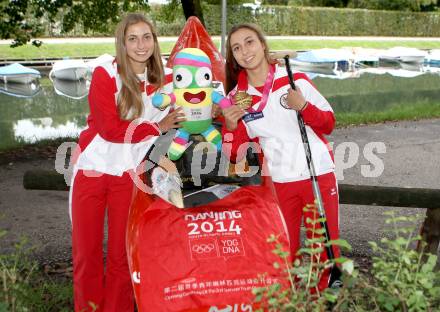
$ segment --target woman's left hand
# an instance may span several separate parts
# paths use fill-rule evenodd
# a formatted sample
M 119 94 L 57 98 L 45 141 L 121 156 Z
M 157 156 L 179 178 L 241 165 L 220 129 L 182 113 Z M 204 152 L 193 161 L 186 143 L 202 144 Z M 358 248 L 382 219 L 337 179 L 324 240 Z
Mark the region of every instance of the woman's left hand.
M 307 102 L 299 89 L 295 90 L 291 89 L 289 89 L 287 97 L 287 104 L 290 108 L 294 110 L 299 111 L 303 110 L 307 105 Z
M 219 105 L 214 105 L 213 104 L 212 109 L 211 115 L 213 119 L 217 118 L 221 113 L 221 107 L 220 109 Z

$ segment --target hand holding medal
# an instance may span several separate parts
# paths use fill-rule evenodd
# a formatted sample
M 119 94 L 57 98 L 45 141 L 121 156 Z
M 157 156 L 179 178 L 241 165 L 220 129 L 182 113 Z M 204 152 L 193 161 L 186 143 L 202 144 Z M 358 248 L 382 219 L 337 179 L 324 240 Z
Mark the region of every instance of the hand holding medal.
M 245 114 L 246 116 L 246 111 L 243 109 L 238 105 L 233 105 L 229 107 L 224 109 L 223 110 L 223 114 L 225 118 L 225 122 L 226 128 L 230 131 L 234 131 L 237 127 L 239 121 Z
M 242 109 L 245 110 L 249 109 L 252 105 L 252 97 L 245 91 L 237 91 L 233 98 L 233 103 Z

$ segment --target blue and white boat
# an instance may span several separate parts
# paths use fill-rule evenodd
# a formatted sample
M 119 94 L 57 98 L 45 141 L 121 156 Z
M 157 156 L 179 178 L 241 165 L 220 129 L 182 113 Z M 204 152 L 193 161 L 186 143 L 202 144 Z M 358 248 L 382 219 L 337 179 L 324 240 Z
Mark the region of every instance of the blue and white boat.
M 42 77 L 39 71 L 31 68 L 26 67 L 18 63 L 14 63 L 12 64 L 0 67 L 0 79 L 5 83 L 11 82 L 13 83 L 28 84 Z
M 290 59 L 290 64 L 296 69 L 301 71 L 310 72 L 318 72 L 318 73 L 324 69 L 335 70 L 342 67 L 348 67 L 352 58 L 352 53 L 346 50 L 338 49 L 331 49 L 326 48 L 322 49 L 311 50 L 306 52 L 300 52 L 296 58 Z

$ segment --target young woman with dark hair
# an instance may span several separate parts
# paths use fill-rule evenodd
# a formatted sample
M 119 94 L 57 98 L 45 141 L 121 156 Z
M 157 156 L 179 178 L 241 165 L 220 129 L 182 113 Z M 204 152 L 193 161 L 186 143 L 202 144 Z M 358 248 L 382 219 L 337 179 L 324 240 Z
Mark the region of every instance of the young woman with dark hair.
M 312 224 L 305 222 L 306 218 L 317 219 L 317 214 L 310 210 L 304 212 L 304 207 L 315 202 L 304 149 L 298 124 L 297 114 L 301 113 L 305 123 L 324 204 L 330 232 L 332 239 L 338 239 L 338 194 L 337 183 L 334 172 L 335 168 L 332 151 L 324 136 L 331 133 L 335 124 L 335 117 L 330 105 L 304 73 L 295 72 L 294 79 L 298 90 L 291 90 L 286 69 L 270 57 L 267 43 L 263 34 L 257 25 L 249 24 L 241 24 L 233 27 L 228 34 L 226 49 L 226 90 L 234 105 L 224 110 L 225 122 L 223 129 L 224 146 L 231 145 L 231 161 L 236 162 L 242 159 L 246 150 L 242 145 L 252 141 L 258 142 L 263 152 L 265 162 L 274 185 L 281 209 L 284 216 L 289 234 L 291 253 L 294 259 L 300 245 L 300 227 L 303 217 L 306 228 L 310 229 Z M 326 271 L 320 280 L 319 290 L 328 286 L 328 272 Z M 327 257 L 324 248 L 319 261 L 324 261 Z M 334 248 L 337 257 L 340 250 Z M 311 231 L 306 232 L 310 237 Z

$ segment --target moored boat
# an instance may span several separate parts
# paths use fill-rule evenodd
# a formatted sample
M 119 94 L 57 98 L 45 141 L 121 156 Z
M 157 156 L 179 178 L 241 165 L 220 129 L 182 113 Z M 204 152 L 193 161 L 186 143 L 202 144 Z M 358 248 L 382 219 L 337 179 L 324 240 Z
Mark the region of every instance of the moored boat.
M 87 61 L 86 64 L 89 68 L 89 69 L 92 74 L 96 67 L 100 66 L 100 65 L 105 63 L 112 62 L 115 58 L 115 57 L 109 54 L 105 53 L 106 54 L 101 55 L 94 59 Z
M 77 81 L 58 79 L 53 79 L 53 84 L 55 92 L 59 95 L 67 97 L 73 99 L 78 100 L 84 98 L 88 93 L 88 81 L 84 79 L 78 80 Z
M 0 67 L 0 79 L 6 83 L 10 82 L 24 84 L 28 84 L 32 82 L 41 77 L 41 75 L 39 71 L 32 68 L 26 67 L 21 64 L 17 63 L 12 64 Z
M 49 78 L 52 80 L 56 78 L 58 79 L 76 81 L 74 80 L 86 79 L 89 72 L 89 68 L 83 60 L 77 59 L 69 59 L 65 60 L 56 61 L 53 65 L 52 69 L 49 74 Z
M 342 67 L 347 67 L 351 60 L 352 55 L 349 51 L 337 49 L 331 49 L 326 48 L 320 49 L 312 50 L 304 52 L 300 52 L 296 58 L 290 59 L 290 64 L 296 69 L 301 71 L 310 72 L 318 72 L 323 69 L 332 70 L 336 70 Z
M 0 93 L 16 97 L 27 98 L 28 98 L 32 97 L 36 95 L 41 91 L 41 87 L 37 80 L 36 82 L 26 83 L 28 84 L 21 83 L 17 83 L 13 82 L 9 83 L 4 83 L 4 82 L 0 84 Z

